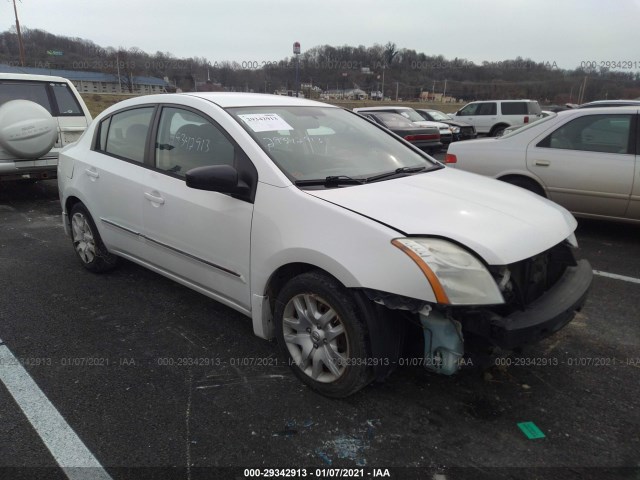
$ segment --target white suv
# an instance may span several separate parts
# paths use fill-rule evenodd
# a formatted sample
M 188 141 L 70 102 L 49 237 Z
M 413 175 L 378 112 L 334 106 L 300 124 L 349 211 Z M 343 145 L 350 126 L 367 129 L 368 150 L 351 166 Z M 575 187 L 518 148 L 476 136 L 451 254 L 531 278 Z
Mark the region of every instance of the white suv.
M 77 141 L 92 120 L 91 115 L 80 95 L 70 81 L 62 77 L 3 73 L 0 77 L 0 180 L 33 180 L 55 178 L 59 151 L 65 145 Z
M 540 106 L 536 100 L 491 100 L 489 101 L 478 101 L 469 103 L 455 113 L 450 117 L 472 124 L 476 129 L 477 133 L 492 136 L 500 136 L 506 127 L 523 125 L 532 122 L 543 117 Z

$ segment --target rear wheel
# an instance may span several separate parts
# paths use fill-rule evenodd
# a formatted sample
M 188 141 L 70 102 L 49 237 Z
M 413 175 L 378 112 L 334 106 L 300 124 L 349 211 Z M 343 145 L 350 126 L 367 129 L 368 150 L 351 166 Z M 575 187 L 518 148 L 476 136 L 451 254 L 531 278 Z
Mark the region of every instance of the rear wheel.
M 528 178 L 522 177 L 507 177 L 500 180 L 522 188 L 523 188 L 539 195 L 543 197 L 546 197 L 544 190 L 537 182 Z
M 373 380 L 373 372 L 367 361 L 368 355 L 368 345 L 366 328 L 360 318 L 358 309 L 349 291 L 332 278 L 320 272 L 307 272 L 291 279 L 280 292 L 276 302 L 275 315 L 277 339 L 281 349 L 288 358 L 294 374 L 306 384 L 324 395 L 339 398 L 348 396 L 358 391 Z
M 493 128 L 490 133 L 490 136 L 495 137 L 502 136 L 506 127 L 505 125 L 500 125 L 493 127 Z
M 70 216 L 72 240 L 75 251 L 80 261 L 85 268 L 96 273 L 104 272 L 113 269 L 117 263 L 118 257 L 108 252 L 100 236 L 92 218 L 85 206 L 81 203 L 77 203 L 71 208 Z

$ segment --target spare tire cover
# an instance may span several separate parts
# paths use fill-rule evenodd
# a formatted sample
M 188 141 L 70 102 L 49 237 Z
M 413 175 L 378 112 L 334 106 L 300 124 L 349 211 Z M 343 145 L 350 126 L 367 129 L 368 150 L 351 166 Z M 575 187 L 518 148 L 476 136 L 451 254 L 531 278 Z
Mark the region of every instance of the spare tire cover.
M 57 121 L 44 107 L 34 102 L 26 100 L 12 100 L 0 106 L 0 147 L 19 158 L 28 159 L 37 159 L 51 150 L 58 137 Z

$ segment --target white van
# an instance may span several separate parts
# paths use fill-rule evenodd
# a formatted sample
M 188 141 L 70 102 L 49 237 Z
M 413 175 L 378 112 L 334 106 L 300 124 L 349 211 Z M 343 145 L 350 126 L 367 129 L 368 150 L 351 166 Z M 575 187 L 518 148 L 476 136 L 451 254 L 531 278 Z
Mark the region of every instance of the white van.
M 22 74 L 0 73 L 0 180 L 34 180 L 56 178 L 58 155 L 61 148 L 78 140 L 93 118 L 72 82 L 62 77 Z

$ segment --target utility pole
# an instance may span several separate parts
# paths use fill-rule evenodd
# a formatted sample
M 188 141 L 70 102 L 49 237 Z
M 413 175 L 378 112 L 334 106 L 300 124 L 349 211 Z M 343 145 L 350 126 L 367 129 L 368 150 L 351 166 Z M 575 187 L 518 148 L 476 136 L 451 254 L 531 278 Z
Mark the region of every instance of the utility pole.
M 19 45 L 19 51 L 21 66 L 24 67 L 25 65 L 25 55 L 23 42 L 21 34 L 20 26 L 18 18 L 16 2 L 17 1 L 13 0 L 13 3 L 16 23 L 16 27 Z
M 293 52 L 295 56 L 296 62 L 296 67 L 295 90 L 296 94 L 295 95 L 297 98 L 299 95 L 299 57 L 301 49 L 300 43 L 296 41 L 293 45 Z
M 121 95 L 122 91 L 122 86 L 120 70 L 119 63 L 120 65 L 119 58 L 119 53 L 118 51 L 116 56 L 117 62 L 116 60 L 117 68 L 117 72 L 119 87 L 119 92 Z
M 399 83 L 397 80 L 396 85 L 396 103 L 398 100 L 398 93 L 399 87 Z
M 445 101 L 446 95 L 447 79 L 445 79 L 444 82 L 443 96 L 442 101 L 443 102 Z
M 383 65 L 382 83 L 381 96 L 381 101 L 385 100 L 384 99 L 384 85 L 385 67 L 387 65 Z
M 582 104 L 583 102 L 586 90 L 587 78 L 587 77 L 585 74 L 584 80 L 582 86 L 581 92 L 579 100 L 579 104 Z

